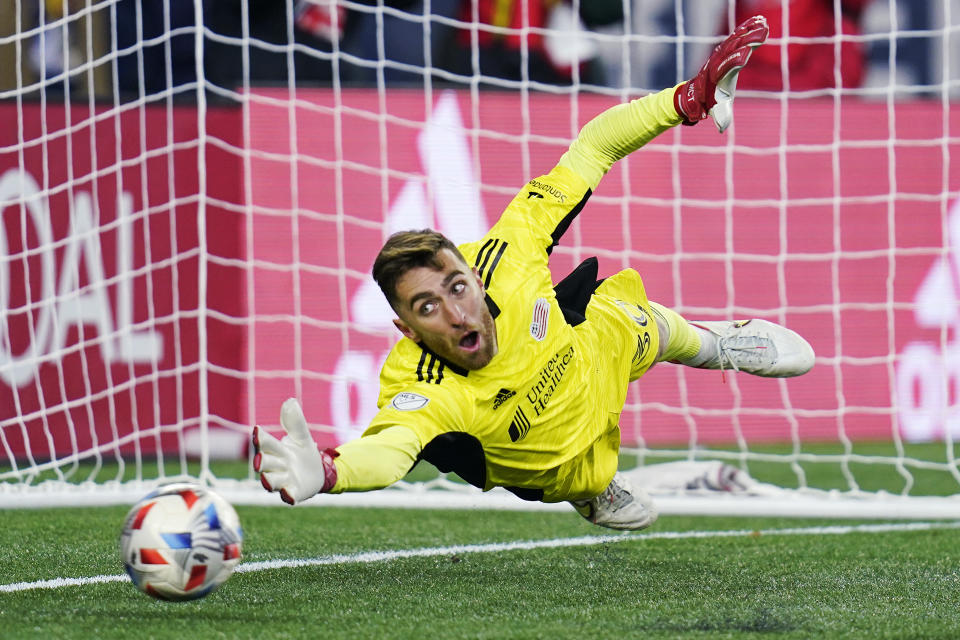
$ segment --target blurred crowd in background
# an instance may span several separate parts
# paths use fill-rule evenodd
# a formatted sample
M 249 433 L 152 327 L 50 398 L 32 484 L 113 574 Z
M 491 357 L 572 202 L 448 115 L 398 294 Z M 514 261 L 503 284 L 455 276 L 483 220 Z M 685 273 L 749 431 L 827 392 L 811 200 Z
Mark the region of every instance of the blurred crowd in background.
M 0 23 L 6 33 L 27 33 L 28 39 L 0 45 L 0 88 L 7 91 L 41 81 L 46 90 L 88 94 L 129 99 L 192 84 L 200 71 L 209 85 L 228 91 L 250 85 L 351 86 L 450 84 L 505 88 L 574 85 L 654 91 L 691 77 L 718 37 L 749 16 L 762 13 L 769 19 L 771 40 L 758 50 L 740 79 L 740 88 L 800 91 L 859 89 L 868 96 L 871 88 L 937 97 L 947 82 L 953 95 L 960 70 L 960 36 L 947 37 L 960 19 L 960 0 L 378 0 L 121 0 L 111 3 L 83 0 L 21 0 L 0 11 Z M 202 19 L 206 36 L 198 47 L 195 25 Z

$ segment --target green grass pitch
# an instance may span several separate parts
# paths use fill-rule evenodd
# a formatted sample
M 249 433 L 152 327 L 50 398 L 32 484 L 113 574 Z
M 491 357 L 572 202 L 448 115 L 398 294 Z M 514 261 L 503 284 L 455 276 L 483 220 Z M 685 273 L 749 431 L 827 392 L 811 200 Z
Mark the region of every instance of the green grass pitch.
M 878 530 L 856 521 L 663 516 L 649 531 L 622 535 L 590 525 L 574 513 L 288 507 L 278 501 L 276 507 L 236 506 L 245 532 L 243 565 L 220 589 L 199 602 L 168 603 L 151 600 L 124 580 L 116 543 L 127 507 L 3 510 L 0 536 L 0 638 L 351 638 L 461 639 L 466 638 L 960 638 L 960 517 L 934 524 L 896 523 Z M 818 463 L 801 462 L 811 487 L 844 488 L 844 474 L 830 456 L 843 452 L 838 445 L 817 445 Z M 904 480 L 891 464 L 861 464 L 855 457 L 848 468 L 863 489 L 901 492 Z M 956 474 L 920 469 L 914 472 L 914 488 L 923 495 L 957 494 Z M 787 464 L 752 463 L 754 477 L 783 486 L 796 486 Z M 911 445 L 906 454 L 918 460 L 950 464 L 943 444 Z M 850 453 L 891 458 L 896 453 L 891 443 L 861 443 Z M 219 477 L 245 477 L 250 468 L 240 461 L 215 470 Z M 61 578 L 77 580 L 78 584 L 37 588 L 22 585 Z M 117 478 L 118 469 L 97 466 L 100 481 Z M 410 478 L 432 474 L 419 467 Z M 76 478 L 94 478 L 82 469 Z M 145 477 L 156 471 L 147 463 Z
M 245 532 L 244 562 L 253 569 L 237 573 L 208 598 L 186 604 L 154 601 L 121 581 L 0 592 L 1 638 L 700 638 L 960 638 L 960 523 L 947 523 L 872 531 L 855 522 L 664 516 L 647 532 L 622 536 L 586 523 L 573 513 L 457 511 L 238 506 Z M 116 539 L 127 507 L 4 510 L 0 530 L 0 563 L 3 585 L 52 579 L 121 575 Z M 450 546 L 576 539 L 572 546 L 502 550 L 480 547 L 452 550 Z M 326 564 L 264 568 L 268 561 L 327 558 Z M 388 552 L 424 549 L 423 556 L 397 558 Z M 380 561 L 354 555 L 372 551 L 386 552 Z M 852 527 L 844 533 L 822 528 L 839 524 Z

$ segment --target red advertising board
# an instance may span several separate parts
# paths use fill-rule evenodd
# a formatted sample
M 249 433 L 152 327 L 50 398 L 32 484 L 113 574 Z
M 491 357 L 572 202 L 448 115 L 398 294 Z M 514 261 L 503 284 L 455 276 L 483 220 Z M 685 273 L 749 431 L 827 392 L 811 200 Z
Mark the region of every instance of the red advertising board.
M 235 400 L 240 395 L 238 377 L 205 372 L 207 360 L 237 372 L 243 369 L 242 333 L 213 318 L 206 320 L 207 345 L 202 345 L 200 327 L 213 309 L 241 317 L 237 302 L 238 274 L 224 273 L 200 251 L 200 219 L 207 220 L 208 251 L 238 257 L 240 219 L 231 219 L 223 205 L 239 202 L 238 159 L 213 145 L 203 149 L 206 159 L 206 198 L 201 197 L 197 110 L 192 107 L 99 107 L 5 103 L 0 106 L 0 118 L 9 125 L 0 129 L 0 373 L 0 420 L 4 448 L 12 457 L 39 460 L 93 449 L 106 456 L 178 448 L 183 434 L 199 424 L 203 379 L 209 384 L 210 411 L 229 420 L 241 420 Z M 237 134 L 237 109 L 210 111 L 210 130 L 229 139 Z M 200 260 L 207 264 L 211 280 L 219 280 L 201 304 Z

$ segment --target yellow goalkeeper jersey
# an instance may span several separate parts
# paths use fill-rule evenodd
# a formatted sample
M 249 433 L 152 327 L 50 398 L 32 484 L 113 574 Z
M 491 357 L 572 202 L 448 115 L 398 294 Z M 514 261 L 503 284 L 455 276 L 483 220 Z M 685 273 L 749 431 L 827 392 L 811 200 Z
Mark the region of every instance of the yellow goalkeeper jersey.
M 568 323 L 557 301 L 548 264 L 549 252 L 591 193 L 585 181 L 571 170 L 559 165 L 548 175 L 531 180 L 511 202 L 496 225 L 480 241 L 459 246 L 469 265 L 475 266 L 487 292 L 487 304 L 495 319 L 499 350 L 489 364 L 479 370 L 465 371 L 443 360 L 413 340 L 403 338 L 390 353 L 381 372 L 380 410 L 365 435 L 399 424 L 415 431 L 427 459 L 485 489 L 502 485 L 529 499 L 543 499 L 543 473 L 557 468 L 593 445 L 604 433 L 616 427 L 625 397 L 628 371 L 618 364 L 623 358 L 602 357 L 612 344 L 597 335 L 597 327 L 591 322 Z
M 495 321 L 499 351 L 482 369 L 467 371 L 448 362 L 406 337 L 394 345 L 380 373 L 379 411 L 361 438 L 338 446 L 338 481 L 331 491 L 362 491 L 384 487 L 402 477 L 415 460 L 423 459 L 485 490 L 502 485 L 525 499 L 553 501 L 590 498 L 604 490 L 615 472 L 619 435 L 618 424 L 629 380 L 637 379 L 654 361 L 659 342 L 640 276 L 628 269 L 598 283 L 595 269 L 579 269 L 561 308 L 548 265 L 548 256 L 612 163 L 681 121 L 673 107 L 672 89 L 611 108 L 590 122 L 550 174 L 530 180 L 512 200 L 494 227 L 481 240 L 459 247 L 468 263 L 475 267 L 485 286 L 488 307 Z

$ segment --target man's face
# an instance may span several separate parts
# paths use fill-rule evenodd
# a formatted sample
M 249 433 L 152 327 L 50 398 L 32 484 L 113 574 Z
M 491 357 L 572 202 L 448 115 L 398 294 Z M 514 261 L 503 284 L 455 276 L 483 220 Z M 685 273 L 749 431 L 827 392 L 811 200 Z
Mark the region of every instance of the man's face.
M 449 250 L 443 249 L 437 254 L 443 266 L 439 271 L 429 267 L 416 267 L 402 275 L 396 285 L 396 305 L 399 318 L 394 320 L 395 325 L 407 337 L 425 346 L 435 353 L 453 364 L 468 370 L 475 370 L 486 366 L 498 351 L 495 323 L 485 302 L 485 293 L 479 276 Z

